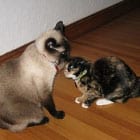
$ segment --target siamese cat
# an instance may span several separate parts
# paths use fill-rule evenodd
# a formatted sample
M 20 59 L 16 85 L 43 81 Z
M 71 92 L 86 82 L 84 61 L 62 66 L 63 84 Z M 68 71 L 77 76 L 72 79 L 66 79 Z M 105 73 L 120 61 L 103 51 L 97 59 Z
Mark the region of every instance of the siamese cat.
M 128 65 L 122 60 L 116 57 L 110 56 L 112 57 L 107 57 L 101 58 L 94 62 L 94 63 L 84 59 L 80 57 L 73 57 L 66 66 L 65 69 L 64 73 L 67 78 L 72 78 L 75 82 L 76 86 L 80 91 L 82 94 L 82 96 L 76 98 L 75 101 L 77 104 L 82 103 L 82 107 L 87 108 L 90 106 L 93 101 L 99 98 L 103 98 L 98 100 L 97 100 L 96 104 L 99 105 L 104 105 L 111 104 L 115 102 L 117 102 L 122 103 L 126 101 L 130 98 L 139 97 L 140 95 L 140 78 L 136 76 L 136 75 Z
M 50 120 L 44 114 L 43 108 L 46 108 L 51 115 L 58 119 L 63 119 L 66 114 L 62 111 L 57 111 L 53 99 L 52 94 L 55 76 L 56 76 L 57 72 L 63 68 L 69 58 L 70 52 L 70 47 L 69 43 L 64 34 L 65 27 L 61 21 L 56 24 L 55 28 L 43 33 L 40 37 L 35 40 L 35 42 L 29 45 L 20 57 L 6 62 L 0 65 L 0 128 L 8 129 L 13 132 L 21 131 L 27 127 L 46 123 Z

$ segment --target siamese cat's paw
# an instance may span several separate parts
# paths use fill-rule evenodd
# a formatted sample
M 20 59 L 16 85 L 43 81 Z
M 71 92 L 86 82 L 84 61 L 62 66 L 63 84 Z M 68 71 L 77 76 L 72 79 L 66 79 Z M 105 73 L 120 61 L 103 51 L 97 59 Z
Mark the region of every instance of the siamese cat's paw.
M 105 105 L 113 104 L 114 102 L 111 101 L 106 99 L 99 99 L 96 101 L 96 105 L 100 106 Z
M 82 104 L 81 106 L 86 109 L 89 107 L 87 104 L 83 103 Z
M 30 123 L 29 122 L 28 127 L 33 127 L 34 126 L 47 124 L 49 122 L 49 118 L 48 117 L 44 117 L 39 123 Z
M 58 119 L 63 119 L 65 116 L 65 112 L 63 111 L 56 111 L 55 115 L 53 116 Z
M 75 103 L 80 104 L 79 97 L 78 97 L 76 98 L 75 99 Z
M 41 125 L 45 124 L 49 122 L 49 118 L 48 117 L 44 117 L 39 124 L 40 125 Z

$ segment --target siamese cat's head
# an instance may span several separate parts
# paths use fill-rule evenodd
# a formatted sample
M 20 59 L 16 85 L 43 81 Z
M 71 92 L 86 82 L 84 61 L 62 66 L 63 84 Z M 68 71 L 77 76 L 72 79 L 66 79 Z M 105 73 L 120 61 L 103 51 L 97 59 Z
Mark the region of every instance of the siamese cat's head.
M 75 78 L 76 80 L 78 76 L 83 73 L 83 74 L 88 71 L 86 71 L 87 66 L 86 68 L 87 64 L 87 61 L 84 59 L 80 57 L 74 57 L 72 58 L 71 58 L 65 67 L 64 74 L 67 78 L 71 78 L 75 80 Z
M 35 42 L 35 44 L 39 52 L 42 56 L 46 57 L 46 61 L 48 61 L 54 63 L 58 65 L 61 65 L 65 63 L 69 59 L 70 53 L 70 46 L 68 41 L 66 37 L 65 36 L 65 27 L 62 21 L 59 21 L 54 28 L 55 29 L 52 29 L 46 32 L 39 37 Z

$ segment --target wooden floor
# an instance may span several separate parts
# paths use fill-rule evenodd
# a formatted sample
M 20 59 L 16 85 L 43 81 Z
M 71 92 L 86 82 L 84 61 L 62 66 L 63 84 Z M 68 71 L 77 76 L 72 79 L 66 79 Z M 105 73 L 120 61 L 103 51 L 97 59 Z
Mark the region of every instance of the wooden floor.
M 50 122 L 46 125 L 42 126 L 38 126 L 31 128 L 29 128 L 24 131 L 16 134 L 0 129 L 0 140 L 140 140 L 140 98 L 130 100 L 124 104 L 116 104 L 100 107 L 94 104 L 88 109 L 84 109 L 79 105 L 74 103 L 74 99 L 80 94 L 74 85 L 73 81 L 68 79 L 64 78 L 63 73 L 61 73 L 56 80 L 54 92 L 54 97 L 56 104 L 57 108 L 65 111 L 66 115 L 65 120 L 57 120 L 52 117 L 46 112 L 50 119 Z M 126 61 L 140 77 L 140 9 L 137 9 L 120 18 L 117 19 L 112 22 L 86 34 L 82 35 L 71 43 L 72 47 L 72 55 L 80 56 L 84 56 L 84 57 L 94 61 L 98 58 L 105 56 L 118 56 Z

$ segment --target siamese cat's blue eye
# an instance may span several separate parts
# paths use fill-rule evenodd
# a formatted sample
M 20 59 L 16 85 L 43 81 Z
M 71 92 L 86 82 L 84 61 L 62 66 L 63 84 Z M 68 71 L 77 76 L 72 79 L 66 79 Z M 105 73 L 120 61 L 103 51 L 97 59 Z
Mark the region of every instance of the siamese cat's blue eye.
M 54 43 L 50 41 L 49 43 L 48 41 L 48 46 L 50 46 L 54 45 Z
M 54 46 L 54 43 L 53 42 L 49 42 L 47 45 L 51 48 L 55 47 Z
M 46 47 L 52 48 L 56 47 L 57 44 L 55 39 L 53 38 L 49 38 L 46 42 L 46 44 L 45 42 Z

